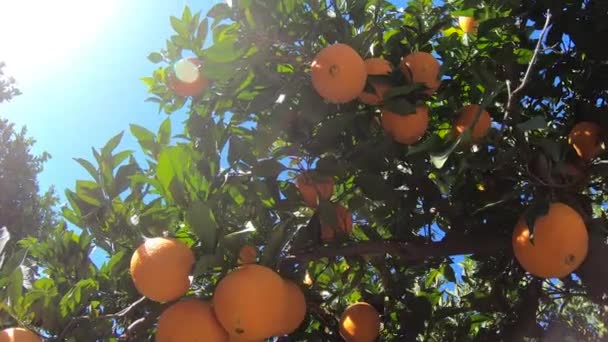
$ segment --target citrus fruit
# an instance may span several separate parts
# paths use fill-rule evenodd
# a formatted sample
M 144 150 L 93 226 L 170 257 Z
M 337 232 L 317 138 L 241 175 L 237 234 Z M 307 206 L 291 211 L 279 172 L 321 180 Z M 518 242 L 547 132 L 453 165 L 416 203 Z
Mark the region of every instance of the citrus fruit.
M 476 20 L 472 17 L 464 16 L 459 16 L 458 20 L 460 28 L 462 29 L 464 33 L 475 33 L 477 29 L 478 24 Z
M 163 302 L 174 300 L 185 294 L 190 286 L 190 282 L 188 277 L 195 260 L 193 252 L 183 243 L 172 238 L 156 237 L 147 240 L 136 249 L 132 256 L 130 263 L 130 271 L 135 287 L 141 294 L 154 301 Z
M 295 184 L 299 191 L 305 203 L 312 208 L 316 208 L 320 199 L 328 199 L 332 196 L 334 189 L 334 180 L 330 177 L 324 177 L 313 171 L 308 171 L 300 174 L 296 177 Z
M 186 341 L 197 342 L 228 342 L 228 334 L 219 323 L 216 318 L 211 305 L 209 303 L 196 299 L 190 298 L 175 303 L 162 312 L 159 317 L 155 341 L 160 342 Z
M 14 327 L 12 328 L 8 328 L 0 331 L 0 342 L 42 342 L 42 339 L 35 333 L 27 329 L 19 327 Z
M 175 63 L 168 74 L 169 86 L 178 96 L 198 96 L 208 87 L 208 81 L 201 71 L 202 64 L 200 60 L 191 56 L 190 58 L 185 58 L 180 60 Z
M 220 323 L 228 333 L 231 339 L 244 340 L 244 341 L 264 339 L 279 333 L 282 328 L 276 322 L 282 322 L 286 312 L 287 292 L 284 280 L 272 269 L 256 264 L 248 264 L 236 268 L 218 282 L 213 298 L 214 310 Z
M 340 335 L 344 338 L 346 342 L 371 342 L 376 341 L 380 331 L 380 316 L 376 309 L 370 304 L 363 302 L 357 302 L 347 307 L 343 313 L 340 320 Z
M 532 236 L 525 219 L 522 217 L 515 226 L 512 238 L 512 243 L 515 256 L 522 268 L 535 276 L 543 278 L 561 278 L 576 270 L 585 259 L 588 251 L 588 233 L 582 217 L 572 208 L 564 203 L 557 202 L 550 204 L 547 214 L 536 219 Z
M 411 114 L 401 115 L 385 110 L 382 111 L 381 122 L 382 126 L 387 134 L 389 134 L 397 142 L 408 145 L 416 143 L 421 137 L 423 137 L 428 127 L 429 118 L 428 113 L 428 107 L 421 105 L 416 108 L 416 112 Z
M 351 47 L 342 43 L 338 43 L 333 45 L 323 48 L 315 57 L 311 65 L 311 74 L 313 87 L 319 95 L 329 102 L 338 104 L 349 102 L 357 98 L 364 89 L 367 78 L 365 63 L 358 53 Z
M 381 103 L 384 93 L 391 88 L 390 84 L 376 81 L 369 81 L 374 89 L 374 92 L 369 92 L 363 91 L 358 98 L 360 102 L 370 105 L 376 105 Z M 367 75 L 390 75 L 392 71 L 392 67 L 391 63 L 384 59 L 380 58 L 369 58 L 364 61 L 366 69 Z
M 284 315 L 283 324 L 284 329 L 280 332 L 283 334 L 289 334 L 296 330 L 302 323 L 306 315 L 306 299 L 299 286 L 289 280 L 285 280 L 285 284 L 287 293 L 287 309 Z
M 400 68 L 408 82 L 421 83 L 427 87 L 426 94 L 431 95 L 439 88 L 440 84 L 439 76 L 440 68 L 439 62 L 430 53 L 424 52 L 415 52 L 405 56 L 400 63 Z
M 592 122 L 584 121 L 576 124 L 571 130 L 568 136 L 568 140 L 580 158 L 587 161 L 591 160 L 600 154 L 602 150 L 601 141 L 601 130 L 600 126 Z
M 463 107 L 460 111 L 454 125 L 455 136 L 459 136 L 473 123 L 480 108 L 480 105 L 472 104 Z M 491 126 L 491 118 L 488 112 L 484 110 L 471 131 L 471 136 L 473 141 L 477 141 L 486 136 Z
M 246 264 L 255 263 L 257 256 L 257 251 L 254 246 L 248 244 L 243 246 L 242 246 L 239 252 L 238 262 L 241 264 Z

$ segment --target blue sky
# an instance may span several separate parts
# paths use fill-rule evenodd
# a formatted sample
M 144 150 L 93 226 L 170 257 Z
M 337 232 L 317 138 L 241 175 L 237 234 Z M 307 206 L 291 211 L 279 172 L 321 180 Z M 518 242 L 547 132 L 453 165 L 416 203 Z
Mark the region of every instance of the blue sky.
M 29 0 L 0 6 L 0 32 L 2 32 L 0 60 L 7 62 L 6 73 L 15 77 L 23 94 L 0 106 L 0 115 L 20 126 L 27 126 L 30 135 L 38 141 L 33 152 L 48 151 L 53 156 L 38 179 L 42 190 L 54 185 L 63 202 L 65 189 L 74 187 L 75 179 L 88 179 L 87 173 L 71 158 L 80 157 L 92 160 L 91 147 L 101 147 L 108 139 L 122 130 L 127 131 L 119 148 L 138 150 L 137 143 L 128 130 L 129 123 L 136 123 L 155 131 L 167 115 L 158 112 L 155 104 L 143 102 L 147 96 L 146 87 L 138 78 L 150 75 L 155 67 L 145 56 L 163 47 L 167 38 L 173 33 L 169 21 L 169 15 L 180 16 L 185 5 L 204 13 L 221 0 L 185 1 L 108 0 L 95 3 L 72 0 L 55 0 L 48 6 Z M 177 130 L 185 116 L 176 114 L 172 119 Z M 6 32 L 14 32 L 6 41 Z

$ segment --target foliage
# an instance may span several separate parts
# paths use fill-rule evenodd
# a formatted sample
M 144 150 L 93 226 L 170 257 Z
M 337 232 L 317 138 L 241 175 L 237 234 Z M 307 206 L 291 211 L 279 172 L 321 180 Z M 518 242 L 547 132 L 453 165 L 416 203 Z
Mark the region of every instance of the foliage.
M 183 109 L 189 114 L 183 128 L 174 129 L 167 120 L 154 132 L 132 123 L 129 132 L 137 139 L 146 160 L 137 160 L 133 152 L 117 150 L 124 132 L 114 136 L 100 149 L 93 149 L 93 161 L 77 159 L 92 178 L 77 181 L 74 190 L 65 190 L 70 205 L 62 209 L 64 218 L 84 231 L 76 234 L 59 225 L 46 239 L 26 239 L 20 243 L 40 265 L 39 275 L 23 291 L 11 281 L 9 313 L 54 340 L 82 341 L 94 334 L 98 340 L 150 340 L 158 313 L 165 306 L 140 299 L 128 275 L 128 258 L 142 238 L 170 234 L 190 245 L 197 255 L 191 295 L 209 299 L 218 280 L 235 265 L 240 247 L 247 241 L 262 250 L 261 261 L 300 283 L 307 272 L 313 281 L 306 289 L 308 313 L 304 324 L 284 341 L 337 341 L 337 319 L 346 305 L 361 299 L 373 304 L 383 316 L 382 341 L 511 340 L 569 335 L 578 340 L 600 340 L 606 333 L 607 316 L 604 295 L 608 284 L 605 267 L 593 267 L 606 249 L 606 180 L 605 153 L 585 168 L 584 186 L 563 172 L 564 165 L 577 161 L 565 138 L 574 123 L 589 119 L 607 128 L 606 46 L 593 43 L 593 37 L 606 33 L 608 14 L 599 1 L 551 1 L 551 26 L 531 65 L 547 9 L 544 1 L 448 1 L 439 5 L 429 0 L 411 0 L 404 9 L 382 0 L 305 1 L 301 0 L 236 0 L 215 5 L 205 16 L 186 8 L 181 17 L 169 18 L 175 34 L 166 41 L 166 48 L 148 55 L 151 62 L 161 64 L 151 76 L 142 78 L 159 110 L 169 115 Z M 353 102 L 341 105 L 328 105 L 311 88 L 308 64 L 320 49 L 335 42 L 349 43 L 364 57 L 382 56 L 396 65 L 410 51 L 431 51 L 441 60 L 443 77 L 436 95 L 425 100 L 431 109 L 430 129 L 421 142 L 408 147 L 389 140 L 378 123 L 378 108 Z M 533 278 L 521 269 L 509 250 L 512 228 L 521 215 L 537 218 L 548 200 L 562 200 L 579 210 L 591 232 L 592 248 L 587 261 L 576 274 L 550 281 Z M 328 218 L 328 203 L 320 202 L 318 212 L 305 207 L 292 180 L 296 174 L 311 167 L 337 181 L 332 201 L 344 204 L 355 216 L 354 234 L 325 245 L 319 241 L 319 218 Z M 200 57 L 211 86 L 203 96 L 193 99 L 178 97 L 165 85 L 169 67 L 184 54 Z M 465 135 L 455 141 L 449 133 L 457 111 L 467 103 L 479 103 L 491 113 L 495 129 L 480 143 L 472 146 Z M 480 24 L 477 34 L 465 35 L 453 20 L 461 15 L 475 16 Z M 93 264 L 89 255 L 94 245 L 110 256 L 101 266 Z M 403 98 L 416 98 L 417 86 L 401 88 Z M 5 284 L 19 272 L 0 278 Z

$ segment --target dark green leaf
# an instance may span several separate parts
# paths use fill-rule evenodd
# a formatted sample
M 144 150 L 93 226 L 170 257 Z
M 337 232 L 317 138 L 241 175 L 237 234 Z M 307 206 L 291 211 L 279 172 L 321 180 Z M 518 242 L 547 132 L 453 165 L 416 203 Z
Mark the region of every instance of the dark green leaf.
M 172 16 L 170 18 L 170 22 L 172 27 L 175 31 L 177 33 L 182 37 L 188 37 L 188 34 L 187 23 L 182 22 L 179 18 Z M 180 45 L 185 45 L 183 44 L 177 44 Z
M 16 267 L 10 276 L 10 281 L 8 287 L 8 292 L 9 298 L 11 302 L 11 305 L 17 305 L 19 299 L 23 293 L 23 273 L 21 267 Z
M 234 62 L 243 56 L 246 50 L 242 46 L 238 46 L 235 40 L 230 39 L 217 42 L 207 49 L 204 50 L 205 55 L 209 61 L 213 62 L 222 63 Z
M 118 153 L 112 157 L 112 166 L 115 167 L 121 164 L 121 163 L 132 155 L 132 151 L 128 150 L 126 150 Z
M 104 156 L 110 156 L 113 151 L 119 144 L 123 136 L 124 132 L 125 131 L 121 131 L 121 132 L 110 139 L 102 149 L 101 151 L 101 155 Z
M 162 146 L 166 146 L 170 143 L 171 135 L 171 122 L 170 117 L 167 117 L 161 124 L 160 126 L 157 134 L 158 138 L 158 143 Z
M 318 211 L 321 222 L 331 227 L 337 227 L 338 223 L 337 211 L 336 210 L 336 205 L 326 200 L 319 200 Z
M 524 218 L 530 232 L 530 240 L 532 244 L 534 241 L 534 226 L 537 219 L 544 216 L 548 213 L 550 204 L 548 200 L 542 199 L 537 199 L 528 207 L 524 213 Z
M 401 96 L 398 96 L 384 101 L 384 108 L 391 112 L 399 115 L 403 115 L 412 114 L 416 112 L 416 107 L 414 103 L 413 103 L 405 97 Z
M 544 129 L 547 127 L 547 123 L 543 115 L 538 115 L 524 122 L 517 124 L 517 128 L 522 131 L 527 131 L 540 129 Z
M 285 241 L 287 234 L 287 229 L 292 220 L 290 219 L 286 219 L 276 225 L 270 234 L 270 239 L 269 237 L 268 242 L 264 248 L 263 253 L 260 260 L 260 264 L 268 266 L 273 265 L 277 261 L 278 257 L 284 246 Z
M 266 159 L 258 162 L 254 167 L 253 171 L 255 175 L 260 177 L 275 178 L 285 169 L 285 166 L 280 163 L 274 159 Z
M 424 85 L 416 83 L 411 83 L 413 84 L 409 84 L 402 86 L 392 88 L 386 92 L 383 96 L 383 97 L 386 103 L 387 102 L 391 99 L 395 98 L 396 97 L 401 97 L 405 95 L 408 95 L 416 91 L 420 90 L 425 89 Z
M 387 181 L 378 175 L 365 174 L 360 176 L 356 178 L 356 183 L 361 189 L 364 194 L 371 199 L 376 200 L 382 200 L 386 199 L 392 195 L 393 191 L 392 187 L 387 184 Z
M 94 165 L 88 161 L 84 159 L 80 158 L 74 158 L 74 160 L 78 162 L 81 166 L 85 168 L 90 175 L 97 181 L 99 180 L 99 176 L 97 171 Z
M 210 207 L 202 201 L 194 201 L 187 210 L 186 219 L 192 231 L 200 240 L 203 246 L 203 250 L 206 252 L 213 252 L 215 248 L 218 230 L 218 227 L 213 213 Z
M 163 57 L 160 53 L 156 52 L 153 52 L 149 54 L 147 58 L 149 58 L 147 59 L 153 63 L 159 63 L 163 61 Z

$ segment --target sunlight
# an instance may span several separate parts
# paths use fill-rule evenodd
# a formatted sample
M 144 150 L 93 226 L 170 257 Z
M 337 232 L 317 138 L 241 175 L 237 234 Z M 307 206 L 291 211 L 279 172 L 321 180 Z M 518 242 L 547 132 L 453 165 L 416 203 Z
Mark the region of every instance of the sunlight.
M 6 72 L 15 77 L 20 85 L 29 84 L 47 76 L 50 70 L 56 72 L 62 67 L 68 65 L 78 58 L 79 50 L 90 48 L 97 34 L 105 29 L 110 22 L 108 19 L 119 10 L 119 0 L 109 0 L 92 2 L 75 0 L 36 1 L 30 0 L 20 1 L 3 1 L 0 6 L 0 60 L 7 62 Z

